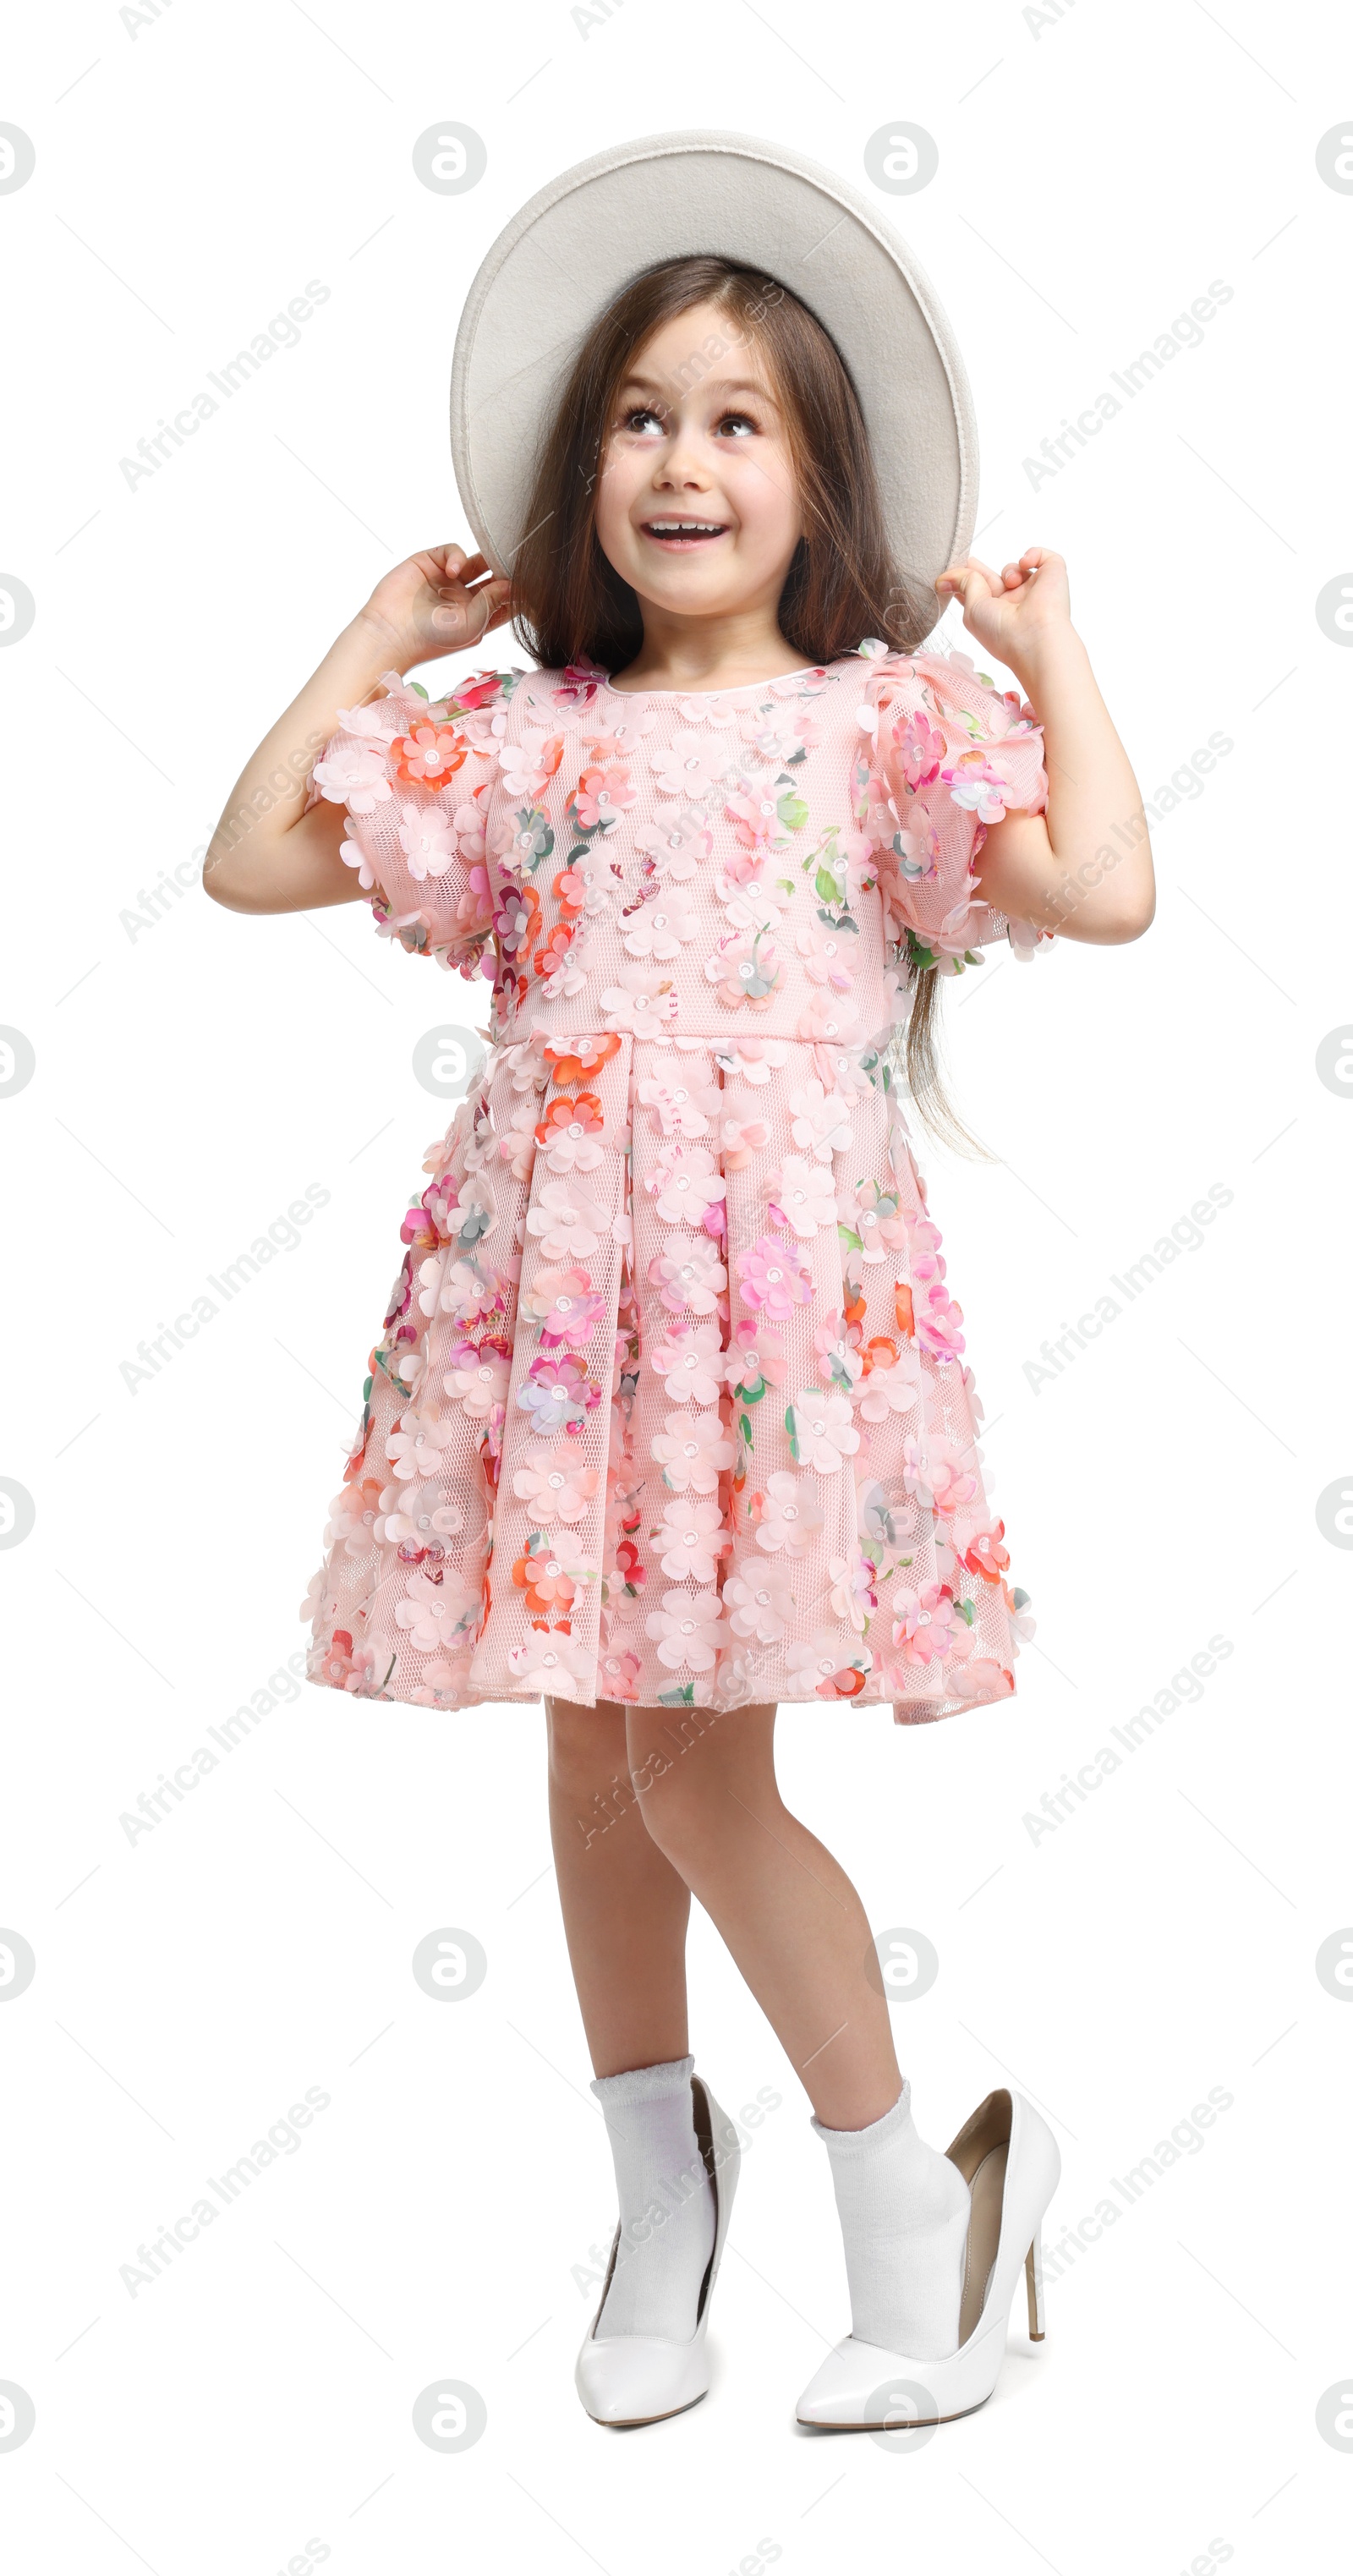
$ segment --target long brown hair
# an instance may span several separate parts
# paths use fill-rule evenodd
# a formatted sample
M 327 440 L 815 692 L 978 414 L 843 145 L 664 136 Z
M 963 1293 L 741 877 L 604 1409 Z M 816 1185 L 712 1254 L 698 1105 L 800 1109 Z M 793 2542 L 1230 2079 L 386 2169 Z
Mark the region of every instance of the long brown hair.
M 936 623 L 935 593 L 892 557 L 864 416 L 853 381 L 833 340 L 805 304 L 778 282 L 723 256 L 695 255 L 663 261 L 640 273 L 600 312 L 581 344 L 540 442 L 526 518 L 527 530 L 511 565 L 513 631 L 545 670 L 587 662 L 611 674 L 635 660 L 644 638 L 640 600 L 603 554 L 596 532 L 594 495 L 617 397 L 637 351 L 662 324 L 699 305 L 730 316 L 729 347 L 756 339 L 780 400 L 806 528 L 791 561 L 777 609 L 781 633 L 808 663 L 827 664 L 875 636 L 902 652 L 918 649 Z M 922 1118 L 950 1143 L 981 1152 L 946 1096 L 937 1061 L 937 970 L 912 968 L 914 988 L 905 1055 L 908 1084 Z M 704 344 L 689 360 L 693 380 L 720 354 Z

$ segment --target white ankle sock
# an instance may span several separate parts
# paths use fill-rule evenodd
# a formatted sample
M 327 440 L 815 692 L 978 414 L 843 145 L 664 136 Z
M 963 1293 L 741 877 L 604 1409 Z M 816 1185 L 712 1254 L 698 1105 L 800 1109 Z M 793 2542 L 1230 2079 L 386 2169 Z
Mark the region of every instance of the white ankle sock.
M 603 2107 L 615 2165 L 621 2235 L 614 2268 L 595 2332 L 599 2338 L 641 2334 L 685 2342 L 695 2333 L 700 2288 L 715 2240 L 714 2201 L 695 2130 L 691 2085 L 694 2061 L 691 2057 L 592 2081 L 591 2088 Z
M 833 2130 L 813 2118 L 810 2124 L 827 2145 L 843 2238 L 855 2338 L 919 2360 L 944 2358 L 957 2351 L 964 2250 L 970 2211 L 970 2189 L 953 2162 L 921 2140 L 913 2124 L 909 2080 L 893 2110 L 858 2132 Z

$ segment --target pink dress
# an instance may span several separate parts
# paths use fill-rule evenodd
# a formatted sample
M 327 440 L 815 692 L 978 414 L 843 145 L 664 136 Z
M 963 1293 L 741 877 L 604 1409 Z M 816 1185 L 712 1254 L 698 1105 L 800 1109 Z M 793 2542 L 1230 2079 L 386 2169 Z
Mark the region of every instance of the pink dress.
M 599 671 L 486 673 L 433 703 L 390 672 L 387 697 L 348 712 L 315 766 L 310 794 L 346 805 L 346 847 L 384 935 L 492 987 L 490 1052 L 401 1224 L 405 1255 L 374 1352 L 368 1398 L 303 1616 L 314 1621 L 309 1678 L 361 1696 L 446 1708 L 543 1697 L 728 1709 L 766 1701 L 890 1703 L 898 1722 L 929 1721 L 1010 1695 L 1025 1595 L 1009 1589 L 1003 1525 L 987 1506 L 975 1429 L 980 1410 L 898 1091 L 909 956 L 953 972 L 985 940 L 1037 941 L 978 901 L 971 869 L 990 822 L 1047 801 L 1040 727 L 1031 709 L 979 679 L 965 656 L 897 655 L 871 642 L 834 663 L 718 694 L 617 692 Z

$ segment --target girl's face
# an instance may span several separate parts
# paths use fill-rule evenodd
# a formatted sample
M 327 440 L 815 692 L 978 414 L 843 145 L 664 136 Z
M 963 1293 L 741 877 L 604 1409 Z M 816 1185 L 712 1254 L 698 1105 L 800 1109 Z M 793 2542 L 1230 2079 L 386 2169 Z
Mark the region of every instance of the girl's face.
M 752 338 L 738 338 L 736 319 L 713 305 L 698 305 L 659 327 L 636 353 L 611 415 L 597 486 L 596 529 L 606 559 L 646 605 L 679 619 L 727 616 L 777 603 L 803 527 L 782 413 L 766 366 Z

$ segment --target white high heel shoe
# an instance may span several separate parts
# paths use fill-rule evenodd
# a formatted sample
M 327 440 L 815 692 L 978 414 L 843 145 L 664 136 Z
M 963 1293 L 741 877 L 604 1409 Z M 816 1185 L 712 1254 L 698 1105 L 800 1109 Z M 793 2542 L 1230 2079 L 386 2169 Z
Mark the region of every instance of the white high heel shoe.
M 987 2096 L 945 2151 L 970 2185 L 971 2213 L 965 2247 L 958 2348 L 951 2356 L 931 2360 L 905 2356 L 849 2336 L 828 2358 L 799 2398 L 796 2419 L 804 2425 L 839 2430 L 878 2430 L 944 2422 L 973 2411 L 989 2398 L 996 2385 L 1004 2352 L 1009 2313 L 1021 2264 L 1026 2274 L 1030 2338 L 1041 2341 L 1045 2333 L 1041 2260 L 1041 2224 L 1060 2176 L 1060 2153 L 1047 2123 L 1022 2097 L 1003 2087 Z
M 741 2153 L 737 2129 L 698 2075 L 691 2075 L 692 2105 L 696 2135 L 715 2202 L 715 2242 L 696 2299 L 693 2334 L 685 2341 L 646 2336 L 596 2336 L 619 2250 L 620 2230 L 617 2225 L 601 2299 L 576 2361 L 575 2382 L 585 2410 L 595 2421 L 619 2429 L 652 2423 L 683 2411 L 697 2403 L 709 2390 L 709 2371 L 706 2345 L 710 2309 L 738 2178 Z

